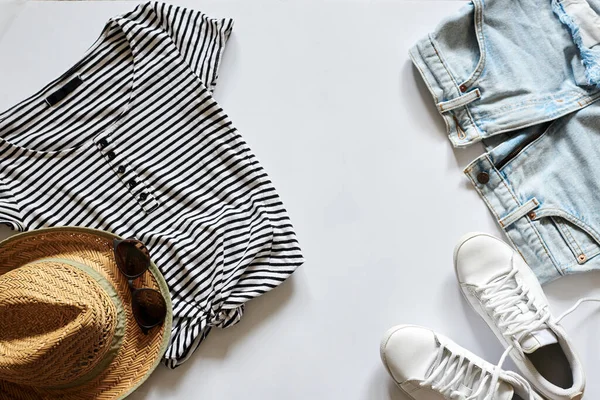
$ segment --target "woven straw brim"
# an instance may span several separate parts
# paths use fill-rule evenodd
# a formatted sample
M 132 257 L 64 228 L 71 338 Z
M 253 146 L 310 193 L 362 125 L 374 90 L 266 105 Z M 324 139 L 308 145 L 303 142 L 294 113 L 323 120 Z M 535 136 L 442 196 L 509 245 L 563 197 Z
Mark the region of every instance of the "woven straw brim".
M 135 286 L 151 288 L 161 291 L 167 302 L 168 310 L 166 322 L 161 326 L 153 328 L 148 335 L 144 335 L 133 317 L 131 307 L 131 296 L 127 280 L 120 272 L 115 262 L 113 248 L 113 239 L 117 237 L 107 232 L 90 229 L 70 227 L 41 229 L 16 235 L 0 243 L 0 276 L 13 269 L 42 259 L 57 258 L 69 260 L 86 265 L 104 276 L 115 288 L 125 309 L 126 317 L 125 335 L 118 353 L 104 371 L 91 380 L 77 387 L 57 389 L 40 389 L 0 380 L 0 396 L 2 400 L 48 400 L 52 399 L 73 400 L 95 399 L 100 400 L 111 400 L 124 398 L 144 382 L 160 361 L 166 349 L 171 332 L 172 312 L 169 292 L 164 279 L 154 264 L 149 271 L 135 281 Z

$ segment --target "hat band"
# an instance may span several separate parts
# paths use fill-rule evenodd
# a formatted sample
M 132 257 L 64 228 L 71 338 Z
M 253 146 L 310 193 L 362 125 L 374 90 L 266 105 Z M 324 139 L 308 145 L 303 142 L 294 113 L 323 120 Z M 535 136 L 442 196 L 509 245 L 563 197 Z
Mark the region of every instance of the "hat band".
M 80 270 L 87 274 L 97 282 L 105 291 L 113 303 L 117 311 L 117 321 L 112 341 L 108 350 L 102 359 L 98 362 L 94 368 L 74 381 L 67 384 L 48 387 L 50 389 L 62 389 L 74 387 L 81 385 L 93 379 L 106 370 L 106 369 L 117 355 L 123 341 L 125 333 L 126 320 L 126 316 L 124 308 L 120 298 L 116 290 L 108 280 L 98 272 L 86 265 L 70 260 L 59 258 L 48 258 L 37 260 L 33 264 L 51 261 L 67 264 Z

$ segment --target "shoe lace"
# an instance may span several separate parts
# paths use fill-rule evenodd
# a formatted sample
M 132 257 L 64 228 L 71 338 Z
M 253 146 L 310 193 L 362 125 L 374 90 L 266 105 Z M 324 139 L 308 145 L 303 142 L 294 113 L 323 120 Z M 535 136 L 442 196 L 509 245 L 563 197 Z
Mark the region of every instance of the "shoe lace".
M 484 306 L 495 321 L 497 326 L 502 330 L 504 336 L 513 342 L 509 349 L 516 348 L 524 355 L 521 340 L 526 336 L 541 328 L 548 327 L 551 315 L 547 304 L 538 308 L 534 303 L 534 297 L 530 293 L 530 289 L 515 279 L 518 269 L 514 265 L 510 272 L 493 280 L 488 284 L 476 289 Z M 584 302 L 600 302 L 600 298 L 588 298 L 580 298 L 570 309 L 566 311 L 553 322 L 557 324 L 565 317 L 573 312 Z
M 440 345 L 430 372 L 427 378 L 420 385 L 424 387 L 428 387 L 451 399 L 472 400 L 479 399 L 482 395 L 481 400 L 491 400 L 494 396 L 501 378 L 519 382 L 525 389 L 529 395 L 529 400 L 534 400 L 533 392 L 528 382 L 521 376 L 511 371 L 502 371 L 502 366 L 511 349 L 510 347 L 504 352 L 497 365 L 489 370 L 475 364 L 464 356 L 455 354 L 444 345 Z
M 534 304 L 534 296 L 530 296 L 530 289 L 515 279 L 518 270 L 514 265 L 510 272 L 477 289 L 480 298 L 489 315 L 495 320 L 496 324 L 501 330 L 504 336 L 512 340 L 514 346 L 523 352 L 520 342 L 527 335 L 546 325 L 550 318 L 550 312 L 547 305 L 537 308 Z
M 584 297 L 586 298 L 581 298 L 569 309 L 562 314 L 556 319 L 556 323 L 561 323 L 562 319 L 574 312 L 580 305 L 586 302 L 600 302 L 600 298 Z

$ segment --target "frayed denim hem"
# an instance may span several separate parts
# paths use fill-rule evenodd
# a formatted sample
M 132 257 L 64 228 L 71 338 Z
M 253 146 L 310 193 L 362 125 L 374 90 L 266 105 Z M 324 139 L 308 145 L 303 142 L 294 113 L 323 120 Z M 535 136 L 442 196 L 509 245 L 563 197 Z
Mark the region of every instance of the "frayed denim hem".
M 563 24 L 565 24 L 570 30 L 575 43 L 579 49 L 583 64 L 585 68 L 586 79 L 588 83 L 593 86 L 600 87 L 600 50 L 592 49 L 584 45 L 579 26 L 575 22 L 571 16 L 566 11 L 562 4 L 558 1 L 553 1 L 553 10 Z

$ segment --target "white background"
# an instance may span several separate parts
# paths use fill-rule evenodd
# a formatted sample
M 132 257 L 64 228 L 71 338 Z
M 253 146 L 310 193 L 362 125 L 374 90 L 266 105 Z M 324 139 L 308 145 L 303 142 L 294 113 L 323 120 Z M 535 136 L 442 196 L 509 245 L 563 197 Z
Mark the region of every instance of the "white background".
M 241 323 L 227 330 L 216 330 L 184 366 L 172 371 L 161 366 L 131 399 L 405 399 L 386 374 L 379 360 L 379 340 L 386 329 L 398 323 L 422 324 L 438 330 L 495 364 L 503 350 L 495 337 L 462 300 L 452 270 L 452 248 L 460 236 L 471 229 L 500 234 L 492 217 L 461 171 L 482 149 L 452 150 L 442 122 L 406 53 L 410 46 L 463 4 L 457 1 L 332 1 L 300 0 L 272 1 L 214 0 L 198 2 L 180 0 L 180 4 L 199 8 L 214 16 L 232 16 L 237 20 L 222 66 L 216 96 L 270 174 L 292 218 L 307 260 L 291 279 L 276 290 L 251 302 Z M 0 2 L 0 109 L 5 109 L 37 90 L 71 66 L 95 40 L 108 17 L 133 9 L 133 2 L 20 2 Z M 565 326 L 574 339 L 588 375 L 587 399 L 600 399 L 600 383 L 597 378 L 600 365 L 599 312 L 590 304 L 566 320 Z M 600 275 L 596 273 L 560 279 L 546 287 L 556 316 L 582 295 L 600 295 Z

